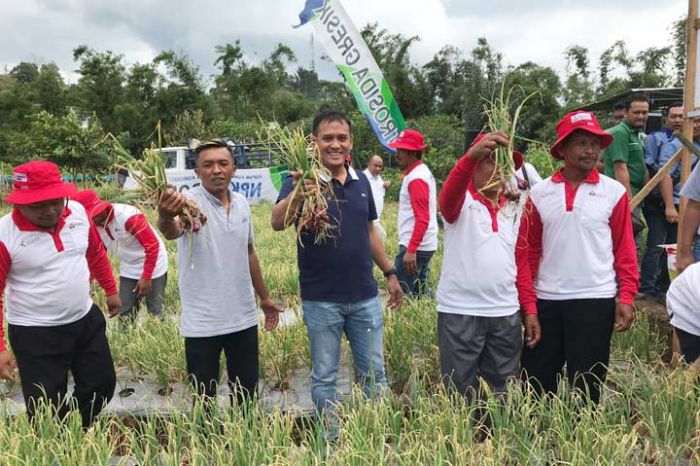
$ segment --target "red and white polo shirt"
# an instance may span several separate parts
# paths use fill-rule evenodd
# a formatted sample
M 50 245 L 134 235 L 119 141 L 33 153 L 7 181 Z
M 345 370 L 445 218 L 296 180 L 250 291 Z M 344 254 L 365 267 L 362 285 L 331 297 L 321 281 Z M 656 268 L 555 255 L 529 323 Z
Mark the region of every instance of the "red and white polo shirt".
M 408 252 L 425 251 L 434 251 L 438 248 L 437 201 L 437 192 L 435 180 L 430 170 L 422 161 L 418 160 L 405 171 L 404 176 L 400 190 L 398 220 L 398 226 L 399 244 L 407 248 Z
M 93 225 L 88 218 L 83 206 L 76 202 L 69 201 L 54 231 L 46 231 L 32 224 L 15 208 L 12 213 L 0 218 L 0 290 L 5 292 L 5 305 L 8 322 L 13 325 L 47 327 L 69 324 L 78 320 L 87 314 L 92 305 L 89 282 L 91 273 L 109 296 L 117 293 L 117 287 L 106 252 Z M 5 349 L 2 328 L 2 309 L 0 306 L 0 350 Z
M 116 203 L 111 205 L 108 220 L 104 226 L 97 225 L 97 229 L 107 249 L 118 256 L 120 260 L 120 276 L 132 279 L 146 279 L 157 278 L 167 273 L 168 263 L 167 251 L 163 241 L 150 224 L 140 210 L 130 205 Z
M 478 162 L 469 158 L 468 152 L 450 173 L 440 194 L 439 203 L 445 223 L 444 250 L 441 275 L 437 291 L 438 312 L 489 317 L 500 317 L 514 314 L 522 307 L 526 314 L 537 314 L 536 301 L 529 269 L 526 245 L 525 222 L 521 221 L 523 206 L 518 203 L 509 203 L 502 196 L 497 207 L 476 191 L 472 181 Z
M 532 188 L 529 202 L 525 209 L 529 209 L 528 242 L 531 270 L 535 279 L 535 287 L 538 299 L 554 300 L 611 298 L 617 295 L 621 303 L 632 304 L 638 288 L 637 257 L 632 228 L 628 197 L 622 184 L 593 170 L 577 187 L 566 181 L 561 170 Z

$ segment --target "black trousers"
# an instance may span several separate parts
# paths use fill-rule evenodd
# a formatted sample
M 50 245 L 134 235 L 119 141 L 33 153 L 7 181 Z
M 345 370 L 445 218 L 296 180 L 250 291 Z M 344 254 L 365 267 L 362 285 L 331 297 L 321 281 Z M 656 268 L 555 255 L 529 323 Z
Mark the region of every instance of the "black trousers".
M 197 393 L 208 398 L 214 397 L 217 392 L 217 385 L 219 380 L 221 351 L 225 354 L 229 385 L 239 404 L 244 402 L 248 398 L 255 395 L 257 386 L 259 366 L 258 355 L 258 328 L 256 326 L 237 332 L 209 337 L 185 337 L 185 352 L 188 375 Z
M 63 418 L 70 409 L 77 407 L 81 415 L 83 428 L 87 428 L 113 396 L 116 383 L 116 375 L 109 345 L 105 334 L 106 324 L 103 314 L 97 306 L 93 305 L 89 312 L 84 317 L 73 323 L 51 327 L 41 327 L 12 325 L 8 326 L 9 339 L 17 362 L 24 399 L 30 419 L 34 417 L 37 402 L 45 397 L 56 410 L 59 417 Z M 72 397 L 67 397 L 67 382 L 68 370 L 72 373 L 75 383 Z
M 700 355 L 700 336 L 694 335 L 675 327 L 676 334 L 678 335 L 681 352 L 687 364 L 693 364 Z
M 598 403 L 600 399 L 600 388 L 606 377 L 610 351 L 610 344 L 615 318 L 615 298 L 608 299 L 583 299 L 558 301 L 537 300 L 538 314 L 542 330 L 542 339 L 534 349 L 524 346 L 522 363 L 525 376 L 538 393 L 556 393 L 558 378 L 565 362 L 567 369 L 567 376 L 570 386 L 589 394 L 591 402 Z

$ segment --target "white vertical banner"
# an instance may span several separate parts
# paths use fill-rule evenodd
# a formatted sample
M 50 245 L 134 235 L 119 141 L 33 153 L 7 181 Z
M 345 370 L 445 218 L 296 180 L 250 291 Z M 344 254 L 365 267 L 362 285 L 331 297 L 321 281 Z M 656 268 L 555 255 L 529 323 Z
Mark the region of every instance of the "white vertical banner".
M 296 28 L 309 22 L 314 25 L 316 35 L 322 43 L 328 55 L 345 78 L 346 86 L 353 95 L 359 109 L 368 121 L 382 146 L 389 152 L 395 151 L 387 145 L 392 142 L 405 127 L 405 123 L 397 103 L 392 94 L 388 84 L 364 40 L 339 0 L 306 0 L 304 9 L 299 15 L 300 23 Z

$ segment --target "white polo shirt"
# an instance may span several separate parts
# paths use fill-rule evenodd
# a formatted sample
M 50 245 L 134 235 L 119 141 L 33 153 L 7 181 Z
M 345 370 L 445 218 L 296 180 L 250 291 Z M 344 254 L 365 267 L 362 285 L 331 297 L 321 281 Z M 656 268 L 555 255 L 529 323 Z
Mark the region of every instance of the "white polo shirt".
M 25 219 L 13 212 L 0 218 L 0 247 L 4 247 L 9 260 L 9 272 L 6 277 L 5 299 L 6 317 L 9 324 L 24 326 L 49 327 L 72 323 L 85 316 L 93 304 L 90 294 L 90 272 L 87 259 L 90 231 L 90 222 L 82 205 L 74 201 L 69 201 L 64 215 L 61 219 L 55 233 L 40 230 L 33 226 Z M 26 224 L 21 230 L 15 222 Z
M 666 296 L 667 307 L 667 311 L 671 317 L 671 325 L 693 335 L 700 336 L 700 262 L 696 262 L 691 265 L 677 277 L 672 281 Z
M 246 198 L 242 195 L 229 189 L 230 205 L 228 214 L 221 203 L 201 185 L 185 192 L 186 196 L 194 200 L 207 217 L 207 222 L 198 232 L 181 236 L 178 240 L 178 279 L 182 310 L 180 322 L 181 334 L 185 337 L 207 337 L 242 331 L 258 324 L 258 317 L 248 259 L 248 247 L 254 240 L 251 211 Z
M 143 215 L 140 210 L 130 205 L 117 203 L 111 204 L 113 211 L 110 221 L 106 226 L 97 225 L 97 229 L 108 250 L 118 256 L 120 260 L 120 275 L 127 278 L 139 280 L 143 276 L 146 254 L 144 247 L 137 236 L 141 236 L 138 231 L 135 236 L 130 230 L 130 221 L 134 221 L 137 216 Z M 147 228 L 158 241 L 151 246 L 158 249 L 157 258 L 155 266 L 148 278 L 157 278 L 162 276 L 167 272 L 168 266 L 167 250 L 162 239 L 152 226 L 144 222 L 138 228 Z
M 517 270 L 516 263 L 516 248 L 522 213 L 522 204 L 508 203 L 496 212 L 489 209 L 485 203 L 476 199 L 473 190 L 468 190 L 460 215 L 454 223 L 445 222 L 444 250 L 441 274 L 437 292 L 437 310 L 444 313 L 492 317 L 499 317 L 512 315 L 520 309 L 518 291 L 516 287 Z
M 422 239 L 420 244 L 417 248 L 418 251 L 434 251 L 438 248 L 437 201 L 437 192 L 435 180 L 429 168 L 424 163 L 420 162 L 409 168 L 403 179 L 400 190 L 399 205 L 398 222 L 399 244 L 408 248 L 411 240 L 416 222 L 409 191 L 409 187 L 413 181 L 421 181 L 427 184 L 428 190 L 428 208 L 426 213 L 429 218 L 428 226 Z
M 386 191 L 384 187 L 384 181 L 380 175 L 376 176 L 376 177 L 372 175 L 369 169 L 365 169 L 363 172 L 366 176 L 369 182 L 371 189 L 377 213 L 377 218 L 376 222 L 379 222 L 383 211 L 384 203 L 384 199 Z

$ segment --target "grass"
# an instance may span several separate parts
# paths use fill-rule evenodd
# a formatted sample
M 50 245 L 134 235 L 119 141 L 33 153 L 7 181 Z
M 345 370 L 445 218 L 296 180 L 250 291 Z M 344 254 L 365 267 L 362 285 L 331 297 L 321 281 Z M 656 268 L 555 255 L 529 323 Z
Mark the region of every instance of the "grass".
M 474 406 L 447 397 L 439 382 L 435 303 L 430 300 L 407 301 L 401 310 L 385 312 L 385 354 L 392 391 L 378 401 L 364 401 L 357 393 L 340 408 L 342 423 L 340 439 L 329 449 L 313 424 L 278 411 L 266 412 L 259 406 L 250 407 L 247 417 L 236 407 L 208 420 L 195 405 L 194 413 L 142 418 L 115 418 L 103 415 L 91 429 L 83 433 L 77 415 L 72 415 L 63 427 L 44 414 L 35 433 L 24 415 L 14 416 L 0 409 L 0 465 L 69 465 L 106 464 L 116 455 L 142 464 L 165 465 L 247 464 L 354 465 L 475 464 L 488 465 L 671 464 L 680 460 L 692 465 L 700 462 L 700 400 L 697 375 L 661 363 L 666 343 L 642 310 L 631 332 L 614 335 L 609 382 L 599 409 L 574 409 L 575 402 L 563 383 L 557 398 L 541 401 L 516 383 L 505 404 L 489 398 L 484 406 L 493 421 L 491 437 L 480 443 L 475 441 Z M 137 326 L 125 326 L 114 320 L 108 321 L 108 334 L 117 367 L 157 381 L 161 388 L 185 380 L 184 349 L 175 318 L 161 323 L 143 314 Z M 299 306 L 294 230 L 276 233 L 269 227 L 271 205 L 260 205 L 253 209 L 257 253 L 270 291 L 293 311 Z M 297 323 L 280 331 L 260 334 L 261 372 L 268 384 L 284 389 L 294 371 L 309 364 L 308 344 L 301 318 Z M 179 315 L 175 243 L 167 242 L 170 266 L 164 306 L 167 314 Z M 396 237 L 397 204 L 387 204 L 383 221 L 390 239 Z M 431 264 L 431 287 L 437 283 L 443 253 L 439 249 Z M 392 240 L 386 244 L 390 255 L 395 255 L 398 247 Z M 386 287 L 382 275 L 375 269 L 380 288 Z M 8 205 L 0 205 L 0 214 L 9 212 Z M 156 213 L 148 210 L 147 214 L 153 222 Z

